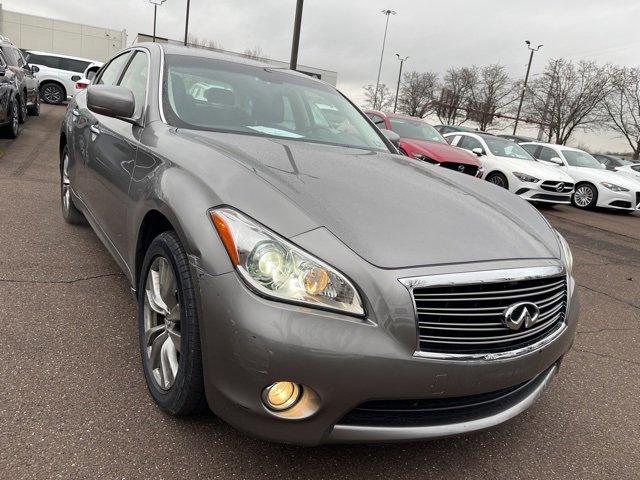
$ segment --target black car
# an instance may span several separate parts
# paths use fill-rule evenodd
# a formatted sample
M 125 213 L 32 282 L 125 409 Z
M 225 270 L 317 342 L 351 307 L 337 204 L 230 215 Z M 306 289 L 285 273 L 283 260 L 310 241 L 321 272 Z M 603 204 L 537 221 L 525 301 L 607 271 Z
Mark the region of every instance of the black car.
M 513 141 L 518 144 L 523 143 L 532 142 L 536 142 L 537 140 L 530 137 L 518 135 L 500 134 L 502 135 L 497 135 L 498 137 Z
M 8 67 L 7 62 L 2 52 L 0 50 L 0 128 L 3 135 L 10 138 L 15 138 L 19 135 L 20 101 L 20 97 L 18 89 L 18 83 L 16 74 Z
M 21 50 L 4 37 L 0 37 L 0 50 L 4 56 L 7 69 L 12 71 L 15 75 L 19 94 L 19 103 L 18 108 L 19 120 L 20 124 L 25 122 L 27 114 L 37 116 L 40 108 L 39 99 L 38 81 L 33 73 L 38 72 L 38 67 L 30 66 L 26 60 Z
M 617 168 L 636 164 L 640 162 L 640 161 L 635 161 L 626 160 L 616 156 L 603 154 L 592 154 L 596 159 L 609 170 L 615 171 Z

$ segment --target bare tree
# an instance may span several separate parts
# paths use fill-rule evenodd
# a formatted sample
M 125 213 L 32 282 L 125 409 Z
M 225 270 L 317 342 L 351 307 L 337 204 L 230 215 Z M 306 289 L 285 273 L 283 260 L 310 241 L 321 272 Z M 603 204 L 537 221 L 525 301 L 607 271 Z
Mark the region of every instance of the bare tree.
M 421 118 L 433 113 L 435 106 L 434 101 L 439 90 L 438 73 L 430 72 L 423 73 L 412 71 L 404 74 L 403 76 L 398 99 L 398 110 L 402 113 Z
M 450 68 L 444 76 L 441 94 L 436 109 L 436 113 L 441 123 L 449 125 L 458 125 L 463 123 L 468 119 L 463 110 L 467 103 L 472 86 L 477 82 L 478 75 L 476 68 L 462 67 L 460 68 Z
M 477 122 L 480 130 L 485 132 L 493 121 L 494 115 L 514 102 L 517 98 L 517 85 L 512 82 L 504 67 L 498 64 L 492 64 L 487 66 L 480 68 L 475 75 L 476 81 L 469 84 L 469 100 L 467 106 L 467 117 Z M 472 70 L 476 70 L 475 66 Z
M 617 67 L 611 70 L 611 88 L 603 102 L 604 118 L 607 126 L 621 134 L 629 144 L 633 152 L 633 159 L 637 160 L 640 156 L 640 68 Z
M 188 34 L 187 39 L 187 44 L 211 49 L 218 50 L 222 50 L 223 48 L 222 44 L 215 40 L 205 38 L 201 39 L 193 34 Z
M 369 108 L 380 110 L 388 109 L 393 103 L 394 99 L 394 93 L 388 88 L 386 84 L 379 84 L 376 96 L 376 90 L 375 85 L 370 84 L 364 87 L 363 87 L 365 99 L 365 105 Z
M 610 87 L 608 66 L 601 67 L 594 62 L 582 61 L 576 64 L 565 59 L 558 59 L 549 61 L 543 75 L 532 83 L 528 98 L 527 113 L 536 120 L 549 123 L 549 139 L 554 139 L 555 143 L 565 145 L 577 128 L 586 129 L 592 128 L 599 124 L 598 110 Z
M 264 59 L 266 55 L 265 54 L 260 46 L 255 46 L 251 48 L 247 48 L 244 52 L 244 56 L 251 59 L 256 60 L 260 60 Z

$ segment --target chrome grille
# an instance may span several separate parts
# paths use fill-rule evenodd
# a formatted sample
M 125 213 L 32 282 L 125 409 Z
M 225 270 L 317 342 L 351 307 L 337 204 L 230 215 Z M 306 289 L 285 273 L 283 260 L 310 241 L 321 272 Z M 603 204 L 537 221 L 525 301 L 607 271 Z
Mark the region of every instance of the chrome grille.
M 541 183 L 541 188 L 545 190 L 554 192 L 559 193 L 567 193 L 572 192 L 574 188 L 574 184 L 570 183 L 554 181 L 545 181 Z M 559 184 L 562 184 L 562 187 L 559 191 L 558 188 Z
M 418 287 L 413 289 L 413 295 L 416 308 L 419 338 L 419 350 L 423 352 L 458 353 L 481 353 L 502 352 L 531 345 L 550 334 L 564 321 L 567 305 L 567 283 L 564 274 L 542 278 L 441 286 Z M 536 323 L 529 328 L 515 331 L 508 328 L 502 323 L 503 313 L 509 306 L 521 302 L 532 302 L 540 309 L 540 316 Z

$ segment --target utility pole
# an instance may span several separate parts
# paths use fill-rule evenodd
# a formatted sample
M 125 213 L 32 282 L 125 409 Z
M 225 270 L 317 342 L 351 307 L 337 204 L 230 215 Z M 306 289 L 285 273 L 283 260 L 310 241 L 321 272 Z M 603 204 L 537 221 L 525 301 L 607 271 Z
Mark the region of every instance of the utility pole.
M 295 16 L 294 23 L 294 28 L 292 44 L 291 52 L 290 65 L 290 70 L 295 70 L 297 69 L 300 34 L 302 17 L 303 5 L 304 0 L 297 0 Z
M 187 46 L 188 42 L 188 27 L 189 23 L 190 5 L 190 0 L 187 0 L 186 10 L 185 27 L 184 41 L 184 45 Z
M 396 93 L 395 97 L 394 106 L 393 112 L 396 113 L 398 98 L 402 72 L 404 62 L 408 60 L 409 56 L 402 58 L 397 52 L 396 55 L 399 60 L 400 64 L 398 78 Z
M 388 9 L 380 11 L 386 16 L 385 28 L 382 47 L 377 78 L 375 89 L 373 109 L 377 109 L 378 95 L 381 71 L 383 60 L 385 47 L 388 28 L 389 20 L 390 15 L 394 15 L 398 12 Z
M 166 0 L 149 0 L 152 5 L 153 3 L 154 7 L 154 11 L 153 30 L 153 41 L 155 44 L 156 40 L 156 27 L 157 11 L 157 7 L 158 5 L 162 5 Z
M 534 53 L 538 51 L 543 45 L 539 45 L 535 48 L 532 48 L 529 40 L 526 40 L 525 42 L 530 52 L 529 60 L 521 96 L 517 112 L 513 131 L 513 135 L 516 135 L 517 128 L 520 116 L 522 106 L 526 90 L 531 66 Z

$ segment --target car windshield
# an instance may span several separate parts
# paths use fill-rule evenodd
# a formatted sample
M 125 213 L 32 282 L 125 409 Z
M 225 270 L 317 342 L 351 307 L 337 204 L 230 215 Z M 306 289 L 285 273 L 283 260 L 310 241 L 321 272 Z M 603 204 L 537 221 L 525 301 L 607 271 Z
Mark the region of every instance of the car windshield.
M 620 164 L 622 166 L 629 166 L 633 165 L 639 162 L 635 162 L 620 158 L 617 157 L 616 159 Z
M 496 137 L 484 137 L 483 139 L 492 154 L 496 156 L 514 158 L 529 161 L 535 161 L 531 155 L 518 144 L 510 140 Z
M 438 133 L 434 127 L 422 121 L 396 118 L 389 118 L 392 130 L 402 138 L 431 141 L 442 143 L 446 143 L 443 137 Z
M 602 164 L 592 156 L 586 152 L 578 151 L 567 150 L 563 150 L 562 152 L 568 164 L 575 167 L 594 168 L 600 169 L 604 168 Z
M 241 64 L 222 60 L 182 55 L 166 55 L 163 91 L 163 109 L 169 123 L 178 127 L 266 136 L 368 149 L 389 151 L 380 135 L 354 106 L 333 88 L 319 82 L 272 68 Z

